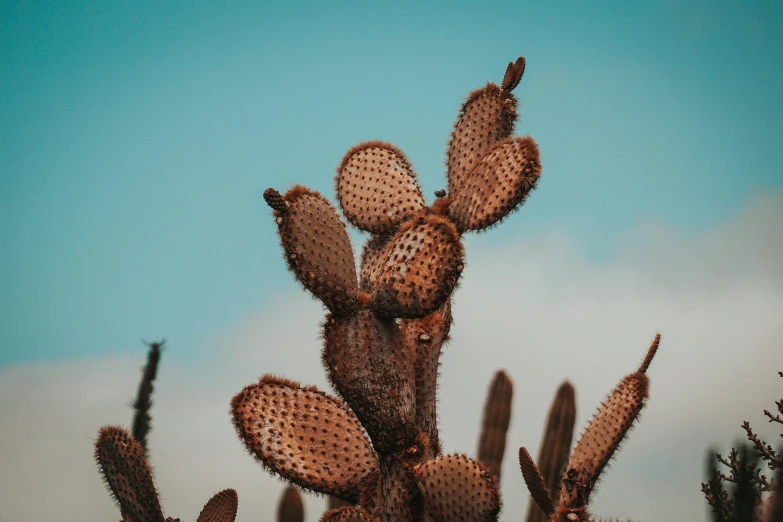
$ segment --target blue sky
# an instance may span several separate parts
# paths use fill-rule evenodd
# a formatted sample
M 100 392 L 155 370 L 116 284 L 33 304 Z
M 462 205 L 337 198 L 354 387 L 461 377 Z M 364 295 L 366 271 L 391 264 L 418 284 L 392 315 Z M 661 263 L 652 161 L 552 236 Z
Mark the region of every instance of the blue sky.
M 268 185 L 282 189 L 298 181 L 332 196 L 333 171 L 347 148 L 366 139 L 384 139 L 402 147 L 413 162 L 427 195 L 442 187 L 445 143 L 462 97 L 488 80 L 501 81 L 506 62 L 525 55 L 529 66 L 518 90 L 522 119 L 517 133 L 530 133 L 540 145 L 544 168 L 539 188 L 522 210 L 486 237 L 498 244 L 564 226 L 579 238 L 594 264 L 611 259 L 615 243 L 641 221 L 658 219 L 687 234 L 696 234 L 727 221 L 753 194 L 783 187 L 783 37 L 783 8 L 776 2 L 693 3 L 667 2 L 601 2 L 484 3 L 352 2 L 266 4 L 262 2 L 86 2 L 5 2 L 0 14 L 0 365 L 143 351 L 139 340 L 167 337 L 176 348 L 169 356 L 183 364 L 204 354 L 210 339 L 295 286 L 282 263 L 273 225 L 260 195 Z

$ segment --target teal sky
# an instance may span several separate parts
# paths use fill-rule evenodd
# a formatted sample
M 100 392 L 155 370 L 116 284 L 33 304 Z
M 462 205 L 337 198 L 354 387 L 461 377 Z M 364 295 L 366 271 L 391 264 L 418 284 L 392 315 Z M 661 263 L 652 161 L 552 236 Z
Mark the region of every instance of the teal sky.
M 344 152 L 359 141 L 381 139 L 393 142 L 409 154 L 428 196 L 443 186 L 444 145 L 463 96 L 490 80 L 500 82 L 506 63 L 523 54 L 529 66 L 518 90 L 523 118 L 517 133 L 530 133 L 540 145 L 544 168 L 539 188 L 523 209 L 489 235 L 498 243 L 564 226 L 581 238 L 591 258 L 599 263 L 611 256 L 614 242 L 637 221 L 656 218 L 693 234 L 727 220 L 754 193 L 783 187 L 783 5 L 779 2 L 600 2 L 479 3 L 363 2 L 302 3 L 114 1 L 4 2 L 0 11 L 0 365 L 144 350 L 138 340 L 168 337 L 181 361 L 204 354 L 212 338 L 280 293 L 296 288 L 281 261 L 274 226 L 260 194 L 269 186 L 283 189 L 297 181 L 332 196 L 332 175 Z

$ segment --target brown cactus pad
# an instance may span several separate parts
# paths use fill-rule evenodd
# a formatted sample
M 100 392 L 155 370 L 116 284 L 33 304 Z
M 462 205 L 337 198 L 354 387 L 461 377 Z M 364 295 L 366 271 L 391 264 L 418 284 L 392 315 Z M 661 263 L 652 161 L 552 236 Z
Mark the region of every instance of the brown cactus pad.
M 648 396 L 649 379 L 644 373 L 636 372 L 625 377 L 607 398 L 591 420 L 578 442 L 572 454 L 562 479 L 560 498 L 561 505 L 571 508 L 589 505 L 589 497 L 598 478 L 627 433 L 643 407 Z
M 349 238 L 344 225 L 339 218 L 335 210 L 324 197 L 318 193 L 297 185 L 287 192 L 284 198 L 288 205 L 286 212 L 277 216 L 278 230 L 288 266 L 302 284 L 325 304 L 332 313 L 345 313 L 356 307 L 358 290 L 354 260 Z
M 328 318 L 324 326 L 325 343 L 323 357 L 330 381 L 355 413 L 370 436 L 376 451 L 380 454 L 389 454 L 411 445 L 415 437 L 415 403 L 414 358 L 404 341 L 395 320 L 378 318 L 370 310 L 361 310 L 349 316 Z
M 345 216 L 354 225 L 363 230 L 376 234 L 390 233 L 406 219 L 424 207 L 425 203 L 414 172 L 409 162 L 402 151 L 393 145 L 378 141 L 371 141 L 355 146 L 347 152 L 337 170 L 338 174 L 335 179 L 337 196 Z
M 496 520 L 500 509 L 500 503 L 497 485 L 489 472 L 477 462 L 461 454 L 430 460 L 417 468 L 415 474 L 422 495 L 425 508 L 433 519 L 447 521 L 464 521 L 487 522 Z
M 499 481 L 501 473 L 501 468 L 506 445 L 506 436 L 510 421 L 513 390 L 513 385 L 507 374 L 503 370 L 496 372 L 490 385 L 486 399 L 478 448 L 478 459 L 494 476 Z
M 572 441 L 576 415 L 575 396 L 575 389 L 568 381 L 564 381 L 560 386 L 550 407 L 539 450 L 537 462 L 545 484 L 551 495 L 551 503 L 558 505 L 561 485 L 561 476 L 563 467 L 567 461 Z M 548 522 L 549 517 L 531 503 L 528 509 L 527 522 Z
M 302 388 L 297 383 L 265 375 L 258 383 L 248 386 L 232 399 L 232 416 L 237 433 L 250 453 L 267 468 L 301 487 L 336 496 L 356 503 L 363 482 L 370 473 L 378 469 L 377 458 L 356 417 L 342 402 L 311 387 Z
M 151 469 L 141 445 L 123 428 L 115 426 L 106 426 L 100 430 L 98 439 L 95 444 L 95 458 L 103 473 L 105 481 L 124 516 L 128 517 L 134 522 L 161 522 L 165 520 L 153 482 Z
M 486 154 L 485 150 L 511 135 L 517 118 L 517 102 L 514 95 L 490 82 L 486 87 L 471 92 L 463 105 L 450 138 L 447 151 L 447 175 L 450 197 L 454 197 L 462 190 L 465 178 Z
M 377 286 L 383 272 L 384 264 L 384 253 L 386 253 L 386 247 L 391 237 L 388 233 L 383 235 L 375 235 L 370 238 L 365 245 L 362 251 L 360 263 L 360 282 L 359 287 L 362 292 L 372 293 L 377 290 Z
M 339 508 L 333 509 L 325 513 L 320 520 L 320 522 L 376 522 L 378 519 L 368 513 L 359 507 L 341 507 Z
M 198 517 L 196 522 L 234 522 L 236 517 L 238 506 L 238 499 L 237 492 L 233 489 L 227 489 L 218 493 L 211 498 L 204 507 Z
M 417 428 L 425 433 L 430 440 L 430 445 L 428 458 L 434 458 L 437 454 L 439 436 L 437 426 L 437 381 L 440 355 L 442 346 L 446 342 L 452 321 L 450 300 L 447 300 L 438 310 L 422 318 L 414 319 L 403 319 L 399 321 L 400 329 L 406 344 L 415 355 L 416 403 L 416 422 Z
M 422 317 L 438 309 L 449 297 L 456 286 L 463 267 L 463 247 L 454 225 L 448 220 L 435 214 L 423 213 L 406 222 L 390 240 L 382 257 L 383 269 L 375 286 L 371 307 L 380 317 L 414 318 Z
M 278 504 L 277 513 L 277 522 L 304 522 L 304 508 L 301 495 L 295 486 L 290 485 L 285 488 Z
M 542 513 L 547 519 L 554 511 L 553 503 L 550 492 L 539 469 L 533 460 L 526 448 L 520 446 L 519 453 L 519 461 L 520 467 L 523 477 L 531 496 Z
M 486 150 L 485 154 L 472 170 L 463 176 L 460 190 L 451 194 L 452 200 L 448 210 L 450 216 L 460 230 L 482 230 L 498 222 L 522 203 L 537 183 L 541 170 L 538 146 L 529 136 L 505 140 Z

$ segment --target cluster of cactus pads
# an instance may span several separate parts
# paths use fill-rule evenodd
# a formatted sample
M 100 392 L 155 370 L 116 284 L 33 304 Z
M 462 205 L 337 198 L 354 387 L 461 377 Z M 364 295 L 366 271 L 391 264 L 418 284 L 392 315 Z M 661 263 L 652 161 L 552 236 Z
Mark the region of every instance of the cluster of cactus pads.
M 522 57 L 509 64 L 500 86 L 491 83 L 469 94 L 460 111 L 447 148 L 447 190 L 437 190 L 434 203 L 427 205 L 410 162 L 399 148 L 377 140 L 351 147 L 338 166 L 335 187 L 343 218 L 370 236 L 363 249 L 358 275 L 348 233 L 335 207 L 319 193 L 297 184 L 283 195 L 270 187 L 263 195 L 274 216 L 287 265 L 298 281 L 329 309 L 323 324 L 323 364 L 338 397 L 284 378 L 266 374 L 231 400 L 231 414 L 238 437 L 263 467 L 298 487 L 334 498 L 321 522 L 496 521 L 501 507 L 499 480 L 511 407 L 511 381 L 499 372 L 490 388 L 477 460 L 463 454 L 443 455 L 439 438 L 436 398 L 439 358 L 452 322 L 451 298 L 465 264 L 462 234 L 495 226 L 522 204 L 541 176 L 538 147 L 531 137 L 512 137 L 518 116 L 515 90 L 526 67 Z M 537 466 L 524 447 L 518 451 L 522 473 L 543 520 L 566 522 L 589 520 L 588 503 L 597 480 L 644 405 L 648 392 L 647 369 L 661 339 L 657 335 L 640 368 L 622 380 L 592 419 L 567 461 L 575 417 L 573 387 L 564 383 L 553 404 Z M 177 520 L 163 516 L 143 446 L 124 429 L 110 426 L 101 429 L 96 446 L 97 461 L 125 522 L 161 522 Z M 214 495 L 198 517 L 198 522 L 233 522 L 237 509 L 236 491 L 226 490 Z M 301 521 L 303 508 L 297 489 L 288 487 L 279 506 L 278 520 Z
M 448 336 L 452 318 L 450 298 L 465 264 L 461 234 L 488 229 L 517 208 L 537 184 L 541 168 L 537 144 L 529 137 L 512 137 L 517 116 L 517 101 L 512 92 L 524 73 L 524 57 L 509 64 L 500 86 L 491 83 L 469 94 L 458 116 L 447 150 L 447 190 L 436 191 L 436 200 L 428 207 L 410 163 L 400 148 L 377 140 L 351 147 L 338 166 L 334 187 L 342 214 L 349 223 L 370 235 L 362 251 L 358 277 L 348 233 L 336 209 L 319 193 L 297 184 L 284 194 L 270 188 L 263 195 L 273 212 L 287 266 L 299 282 L 329 309 L 323 324 L 323 365 L 339 398 L 287 379 L 266 374 L 232 398 L 231 410 L 236 431 L 250 453 L 268 470 L 302 488 L 341 499 L 349 504 L 326 512 L 321 521 L 496 521 L 500 508 L 498 455 L 484 455 L 486 465 L 463 454 L 443 455 L 437 427 L 436 395 L 439 356 Z M 556 510 L 539 472 L 529 457 L 521 465 L 536 500 L 553 520 L 587 520 L 586 506 L 592 486 L 647 398 L 646 361 L 640 370 L 624 379 L 596 416 L 571 457 L 560 494 L 560 505 Z M 486 429 L 488 438 L 502 436 L 504 445 L 508 419 Z M 493 415 L 485 415 L 485 423 L 495 423 Z

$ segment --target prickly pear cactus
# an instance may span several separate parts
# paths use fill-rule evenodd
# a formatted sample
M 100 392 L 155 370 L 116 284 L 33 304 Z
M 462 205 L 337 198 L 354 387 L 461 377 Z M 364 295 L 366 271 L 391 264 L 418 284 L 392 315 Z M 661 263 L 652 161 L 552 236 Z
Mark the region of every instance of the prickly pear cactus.
M 535 186 L 541 170 L 537 145 L 530 137 L 512 138 L 518 103 L 512 92 L 523 76 L 525 60 L 509 63 L 501 86 L 490 84 L 471 93 L 461 108 L 447 149 L 447 192 L 439 191 L 433 204 L 428 207 L 411 163 L 399 148 L 381 141 L 364 142 L 350 149 L 339 164 L 335 184 L 338 205 L 347 222 L 371 235 L 362 251 L 358 275 L 347 231 L 335 207 L 321 194 L 298 185 L 283 194 L 270 188 L 263 195 L 273 212 L 287 266 L 299 282 L 329 310 L 324 321 L 322 358 L 329 380 L 341 398 L 287 380 L 265 376 L 239 393 L 232 401 L 232 414 L 237 433 L 249 452 L 268 470 L 303 488 L 333 496 L 352 504 L 328 511 L 321 520 L 340 521 L 495 520 L 501 506 L 496 477 L 483 464 L 464 455 L 442 456 L 437 427 L 436 391 L 439 355 L 448 337 L 452 316 L 450 298 L 465 264 L 461 234 L 491 228 L 519 206 Z

